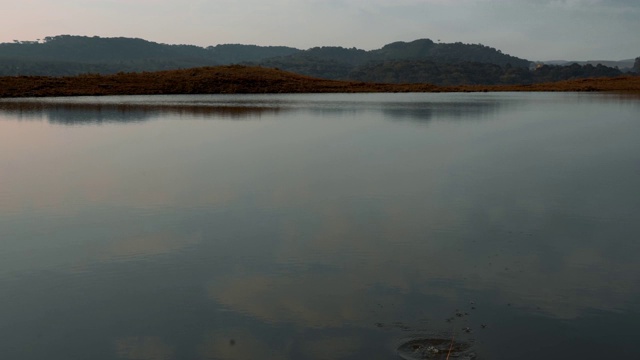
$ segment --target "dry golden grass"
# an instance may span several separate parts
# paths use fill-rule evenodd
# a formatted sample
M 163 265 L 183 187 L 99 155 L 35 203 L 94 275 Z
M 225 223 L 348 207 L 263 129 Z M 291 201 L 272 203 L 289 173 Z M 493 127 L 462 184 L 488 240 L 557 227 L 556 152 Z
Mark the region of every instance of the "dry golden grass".
M 640 77 L 631 76 L 615 78 L 575 80 L 544 84 L 507 86 L 466 86 L 442 87 L 429 84 L 390 84 L 327 80 L 309 77 L 269 68 L 233 65 L 157 72 L 129 73 L 121 73 L 113 75 L 100 75 L 90 74 L 71 77 L 53 77 L 31 76 L 0 77 L 0 97 L 35 97 L 58 96 L 182 94 L 267 93 L 344 93 L 367 92 L 457 92 L 508 91 L 607 91 L 640 93 Z
M 500 91 L 521 91 L 544 92 L 607 92 L 636 93 L 640 94 L 640 76 L 623 76 L 612 78 L 597 78 L 569 80 L 550 83 L 544 83 L 529 85 L 491 85 L 487 86 L 479 85 L 472 85 L 453 87 L 446 87 L 441 90 L 445 91 L 468 91 L 472 92 L 485 91 L 495 92 Z

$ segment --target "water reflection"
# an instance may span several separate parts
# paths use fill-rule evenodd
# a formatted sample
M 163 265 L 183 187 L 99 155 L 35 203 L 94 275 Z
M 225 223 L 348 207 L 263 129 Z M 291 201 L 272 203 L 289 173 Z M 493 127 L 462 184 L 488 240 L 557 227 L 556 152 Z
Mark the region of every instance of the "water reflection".
M 0 113 L 12 117 L 16 117 L 22 120 L 37 120 L 46 119 L 50 124 L 71 125 L 95 125 L 113 123 L 134 123 L 146 121 L 169 115 L 174 116 L 187 116 L 203 118 L 212 117 L 237 120 L 244 119 L 257 119 L 264 115 L 274 116 L 285 110 L 277 107 L 249 107 L 227 106 L 171 105 L 120 104 L 98 103 L 78 103 L 16 102 L 2 101 L 0 105 Z
M 337 101 L 333 98 L 326 99 L 307 96 L 296 99 L 250 96 L 246 98 L 213 96 L 187 97 L 178 96 L 168 97 L 135 96 L 127 97 L 88 97 L 66 98 L 24 99 L 4 99 L 0 101 L 0 113 L 23 120 L 40 120 L 44 118 L 53 124 L 69 125 L 115 123 L 132 123 L 146 121 L 166 115 L 177 116 L 229 118 L 234 119 L 255 119 L 264 116 L 275 116 L 286 111 L 307 111 L 317 116 L 330 117 L 339 117 L 363 112 L 376 113 L 380 111 L 392 120 L 408 119 L 423 122 L 429 121 L 433 118 L 446 118 L 464 119 L 484 117 L 497 113 L 499 107 L 518 105 L 523 100 L 497 101 L 491 98 L 480 101 L 441 101 L 437 99 L 426 101 L 374 101 L 379 95 L 372 98 L 363 95 L 357 100 Z
M 422 122 L 426 122 L 435 119 L 449 119 L 466 120 L 484 118 L 494 115 L 501 111 L 500 107 L 511 106 L 517 105 L 517 102 L 486 101 L 463 101 L 459 102 L 435 102 L 412 104 L 401 104 L 395 103 L 385 104 L 382 108 L 383 113 L 392 120 L 410 120 Z
M 640 318 L 640 266 L 634 257 L 640 250 L 640 200 L 633 195 L 640 180 L 637 102 L 599 96 L 534 94 L 460 96 L 389 94 L 372 96 L 283 96 L 264 112 L 269 96 L 165 99 L 167 107 L 125 99 L 77 100 L 72 104 L 42 104 L 3 112 L 0 124 L 0 302 L 0 347 L 9 358 L 180 359 L 394 359 L 408 345 L 456 336 L 483 359 L 590 358 L 631 355 L 635 348 L 634 325 Z M 163 120 L 122 127 L 103 119 L 102 126 L 65 127 L 18 121 L 21 116 L 96 118 L 111 118 Z M 202 121 L 192 106 L 205 106 L 207 118 L 225 117 L 218 108 L 235 106 L 247 102 L 246 118 L 261 117 L 260 122 Z

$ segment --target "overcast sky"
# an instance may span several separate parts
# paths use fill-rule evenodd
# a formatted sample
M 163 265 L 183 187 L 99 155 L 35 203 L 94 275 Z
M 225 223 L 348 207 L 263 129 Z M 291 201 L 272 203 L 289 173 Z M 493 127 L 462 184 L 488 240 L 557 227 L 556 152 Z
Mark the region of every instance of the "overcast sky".
M 179 0 L 0 0 L 0 42 L 10 42 L 14 40 L 33 40 L 63 34 L 111 37 L 136 37 L 162 43 L 206 46 L 229 43 L 291 46 L 304 49 L 316 46 L 338 46 L 376 49 L 394 41 L 408 41 L 423 38 L 448 42 L 480 43 L 497 48 L 506 53 L 531 60 L 621 60 L 640 56 L 640 0 Z

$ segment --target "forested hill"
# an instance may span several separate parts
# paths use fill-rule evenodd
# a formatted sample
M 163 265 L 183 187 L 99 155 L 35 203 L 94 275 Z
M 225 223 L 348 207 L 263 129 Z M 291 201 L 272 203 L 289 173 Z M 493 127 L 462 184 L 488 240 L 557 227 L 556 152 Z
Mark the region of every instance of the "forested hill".
M 353 48 L 349 49 L 338 47 L 318 47 L 277 58 L 266 59 L 257 63 L 264 66 L 274 67 L 307 75 L 337 79 L 349 79 L 353 73 L 361 73 L 363 66 L 369 67 L 373 64 L 378 64 L 389 61 L 426 61 L 445 64 L 470 63 L 489 64 L 527 69 L 531 63 L 530 61 L 505 54 L 499 50 L 479 44 L 447 43 L 436 43 L 428 39 L 420 39 L 410 42 L 394 42 L 376 50 L 366 51 Z
M 301 51 L 292 47 L 230 44 L 206 47 L 200 47 L 192 45 L 168 45 L 135 38 L 108 38 L 66 35 L 47 37 L 42 41 L 26 41 L 0 44 L 0 75 L 50 75 L 55 76 L 88 73 L 100 73 L 105 74 L 121 72 L 133 72 L 175 69 L 256 61 L 271 57 L 284 56 Z
M 265 59 L 257 63 L 263 66 L 276 68 L 310 76 L 339 80 L 354 80 L 368 82 L 399 83 L 428 83 L 447 86 L 469 85 L 530 84 L 583 78 L 612 77 L 623 75 L 619 69 L 600 65 L 591 65 L 567 64 L 567 66 L 558 66 L 538 64 L 534 66 L 530 61 L 505 54 L 499 50 L 479 44 L 447 43 L 435 43 L 428 39 L 420 39 L 410 42 L 397 42 L 389 44 L 377 50 L 367 51 L 354 48 L 328 47 L 314 48 L 282 57 Z
M 435 43 L 428 39 L 420 39 L 410 42 L 397 42 L 389 44 L 378 50 L 371 51 L 372 60 L 396 60 L 400 59 L 413 60 L 427 60 L 435 62 L 455 63 L 462 62 L 473 62 L 494 64 L 504 66 L 508 64 L 514 67 L 519 67 L 528 68 L 530 61 L 506 54 L 497 49 L 479 44 L 464 44 L 460 42 L 452 43 Z
M 609 77 L 622 75 L 620 70 L 602 65 L 582 65 L 556 66 L 539 64 L 533 69 L 530 61 L 505 54 L 497 49 L 479 44 L 447 43 L 436 43 L 428 39 L 421 39 L 409 42 L 394 42 L 376 50 L 336 47 L 317 47 L 305 50 L 288 47 L 229 44 L 205 47 L 190 45 L 167 45 L 134 38 L 108 38 L 66 35 L 45 38 L 41 41 L 18 41 L 0 44 L 0 76 L 29 75 L 62 76 L 85 74 L 112 74 L 122 72 L 147 72 L 232 64 L 257 65 L 325 79 L 396 83 L 430 83 L 438 85 L 501 84 L 525 84 L 592 77 Z
M 483 45 L 455 43 L 449 44 L 437 44 L 427 38 L 408 42 L 395 42 L 376 50 L 367 51 L 354 48 L 330 47 L 318 47 L 307 50 L 284 47 L 229 44 L 205 47 L 190 45 L 168 45 L 135 38 L 110 38 L 64 35 L 45 38 L 41 41 L 18 41 L 0 44 L 0 75 L 70 75 L 84 73 L 107 73 L 162 70 L 226 64 L 249 63 L 281 68 L 303 74 L 329 78 L 344 78 L 358 66 L 375 62 L 391 60 L 425 60 L 437 62 L 456 63 L 464 61 L 487 63 L 503 66 L 507 64 L 516 67 L 528 67 L 529 61 L 504 54 L 498 50 Z

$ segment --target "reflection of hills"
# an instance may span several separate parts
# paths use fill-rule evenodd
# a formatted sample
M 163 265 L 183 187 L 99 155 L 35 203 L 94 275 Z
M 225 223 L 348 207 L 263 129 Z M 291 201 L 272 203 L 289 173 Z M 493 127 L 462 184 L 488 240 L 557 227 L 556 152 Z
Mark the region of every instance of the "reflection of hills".
M 506 103 L 503 101 L 467 101 L 465 102 L 433 102 L 401 103 L 389 104 L 382 109 L 383 113 L 388 117 L 395 120 L 408 120 L 421 122 L 425 122 L 440 118 L 465 119 L 474 119 L 481 118 L 489 114 L 498 112 Z
M 0 114 L 7 114 L 23 120 L 39 120 L 46 118 L 50 123 L 68 125 L 115 123 L 136 123 L 151 120 L 162 115 L 169 115 L 188 116 L 206 118 L 211 117 L 238 120 L 243 119 L 258 118 L 264 114 L 278 114 L 282 109 L 277 107 L 261 106 L 213 105 L 161 104 L 74 103 L 36 102 L 26 102 L 16 101 L 14 102 L 0 102 Z
M 494 114 L 508 106 L 514 105 L 516 101 L 503 101 L 492 100 L 482 101 L 465 100 L 463 101 L 430 101 L 408 102 L 397 101 L 365 102 L 340 102 L 324 104 L 311 104 L 308 110 L 321 116 L 343 116 L 348 113 L 350 114 L 361 111 L 366 111 L 381 112 L 385 118 L 395 121 L 405 121 L 428 122 L 435 119 L 474 119 L 483 118 L 490 114 Z
M 366 111 L 382 112 L 386 117 L 395 120 L 407 120 L 425 122 L 437 118 L 479 118 L 495 112 L 505 105 L 505 101 L 422 101 L 418 102 L 388 101 L 317 101 L 313 99 L 303 99 L 299 101 L 289 101 L 275 98 L 263 99 L 245 99 L 205 100 L 194 98 L 187 101 L 183 100 L 162 102 L 157 99 L 147 99 L 137 102 L 113 102 L 106 100 L 92 102 L 73 100 L 52 101 L 42 100 L 18 100 L 0 101 L 0 114 L 5 114 L 24 120 L 41 120 L 45 118 L 52 124 L 77 125 L 81 124 L 136 123 L 150 120 L 164 115 L 187 116 L 205 118 L 219 118 L 236 120 L 258 118 L 264 115 L 276 115 L 286 111 L 297 111 L 304 110 L 328 116 L 341 116 L 347 113 Z

